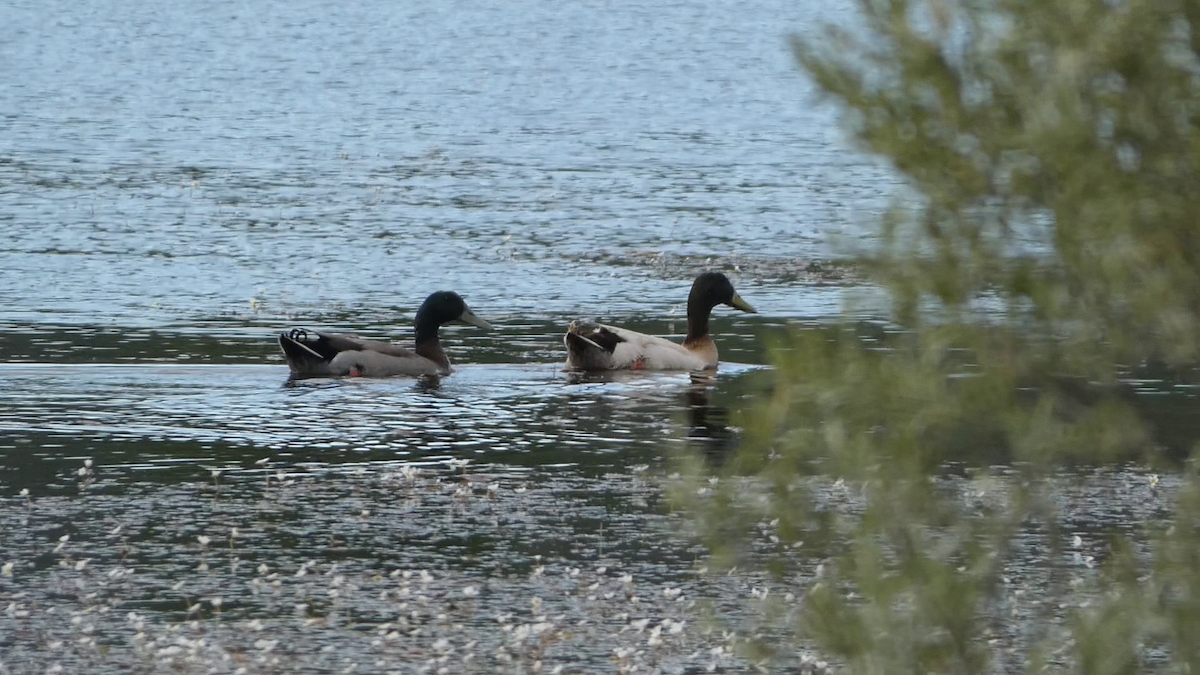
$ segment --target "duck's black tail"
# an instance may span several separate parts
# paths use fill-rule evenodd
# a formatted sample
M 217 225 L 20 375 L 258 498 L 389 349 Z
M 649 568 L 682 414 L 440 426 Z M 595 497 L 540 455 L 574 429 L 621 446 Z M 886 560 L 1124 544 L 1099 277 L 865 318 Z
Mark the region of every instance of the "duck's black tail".
M 567 337 L 569 347 L 573 344 L 577 347 L 583 349 L 597 349 L 609 354 L 614 352 L 618 344 L 625 341 L 624 339 L 604 326 L 596 324 L 590 324 L 578 321 L 572 321 L 568 328 Z
M 324 339 L 321 335 L 314 340 L 310 339 L 309 334 L 302 328 L 279 334 L 278 341 L 292 372 L 299 375 L 320 373 L 328 368 L 332 354 L 324 354 L 321 348 Z
M 611 358 L 617 344 L 624 341 L 621 337 L 602 326 L 575 321 L 570 324 L 564 340 L 568 353 L 567 365 L 569 369 L 590 370 L 602 370 L 611 368 Z

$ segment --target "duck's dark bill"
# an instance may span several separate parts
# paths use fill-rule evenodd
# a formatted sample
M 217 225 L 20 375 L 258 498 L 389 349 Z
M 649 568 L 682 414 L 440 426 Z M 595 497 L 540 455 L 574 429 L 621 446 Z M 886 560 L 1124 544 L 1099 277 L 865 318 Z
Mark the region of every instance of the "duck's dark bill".
M 474 314 L 469 308 L 465 308 L 458 320 L 463 323 L 477 327 L 486 330 L 490 330 L 494 327 L 491 324 Z

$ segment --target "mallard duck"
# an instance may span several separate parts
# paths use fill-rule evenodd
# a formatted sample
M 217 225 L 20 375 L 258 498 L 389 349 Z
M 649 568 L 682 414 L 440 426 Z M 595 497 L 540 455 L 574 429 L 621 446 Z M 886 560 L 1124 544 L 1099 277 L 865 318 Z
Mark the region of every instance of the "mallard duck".
M 355 336 L 314 332 L 298 329 L 280 334 L 278 340 L 294 378 L 354 376 L 378 377 L 399 376 L 444 375 L 451 373 L 450 363 L 439 342 L 438 330 L 442 324 L 457 321 L 487 330 L 493 328 L 490 324 L 473 313 L 458 294 L 448 291 L 439 291 L 430 295 L 419 308 L 415 321 L 415 349 L 411 351 L 397 344 L 360 339 Z
M 724 304 L 748 313 L 756 313 L 755 309 L 739 296 L 726 276 L 718 272 L 706 272 L 696 277 L 689 295 L 687 309 L 687 336 L 681 345 L 659 337 L 607 325 L 571 322 L 564 339 L 568 353 L 566 368 L 573 370 L 703 370 L 717 368 L 718 351 L 708 332 L 710 314 L 715 305 Z

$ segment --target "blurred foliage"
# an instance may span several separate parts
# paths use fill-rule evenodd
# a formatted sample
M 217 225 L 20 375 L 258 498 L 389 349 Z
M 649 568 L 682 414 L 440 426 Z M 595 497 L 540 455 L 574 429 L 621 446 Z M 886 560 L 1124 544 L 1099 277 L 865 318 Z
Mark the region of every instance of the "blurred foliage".
M 1200 17 L 1200 4 L 1185 2 L 1104 2 L 1096 0 L 904 1 L 862 0 L 866 31 L 835 29 L 818 45 L 794 42 L 797 58 L 824 90 L 845 103 L 856 137 L 870 150 L 887 158 L 907 177 L 924 202 L 918 213 L 897 209 L 884 221 L 882 249 L 866 258 L 895 299 L 897 319 L 910 326 L 928 320 L 928 299 L 937 301 L 942 319 L 959 320 L 978 310 L 981 297 L 1001 304 L 1010 321 L 1066 342 L 1071 367 L 1105 376 L 1110 362 L 1137 360 L 1151 353 L 1175 362 L 1195 359 L 1200 345 L 1200 228 L 1193 226 L 1200 195 L 1194 188 L 1200 160 L 1200 85 L 1200 33 L 1191 27 Z
M 717 560 L 730 564 L 760 564 L 784 578 L 808 580 L 793 621 L 800 641 L 852 673 L 1200 672 L 1200 485 L 1190 460 L 1172 465 L 1171 519 L 1146 525 L 1139 543 L 1113 538 L 1090 577 L 1058 565 L 1070 544 L 1064 539 L 1053 486 L 1064 465 L 1156 458 L 1151 425 L 1120 378 L 1141 365 L 1194 368 L 1200 349 L 1200 0 L 859 0 L 863 21 L 793 45 L 799 63 L 844 110 L 857 142 L 894 165 L 912 188 L 881 221 L 878 239 L 859 252 L 860 263 L 892 297 L 891 337 L 871 340 L 847 327 L 796 333 L 771 348 L 779 381 L 740 421 L 746 441 L 717 474 L 692 457 L 675 494 L 710 536 Z M 1018 539 L 1050 564 L 1039 610 L 1021 615 L 1008 580 Z M 944 481 L 950 466 L 974 466 L 966 482 Z M 766 530 L 778 547 L 766 550 L 752 540 Z

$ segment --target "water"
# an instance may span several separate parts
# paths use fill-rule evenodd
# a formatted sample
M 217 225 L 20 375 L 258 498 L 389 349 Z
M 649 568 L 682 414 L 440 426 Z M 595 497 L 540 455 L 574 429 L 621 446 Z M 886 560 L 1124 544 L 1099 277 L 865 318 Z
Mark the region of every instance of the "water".
M 299 664 L 321 672 L 437 671 L 605 672 L 634 666 L 673 672 L 747 667 L 733 652 L 754 630 L 761 588 L 797 595 L 820 559 L 800 559 L 794 576 L 778 583 L 749 574 L 712 578 L 694 574 L 704 555 L 662 497 L 670 452 L 698 452 L 717 463 L 737 441 L 737 410 L 770 380 L 761 338 L 773 331 L 831 319 L 853 293 L 871 315 L 882 306 L 836 263 L 838 237 L 856 241 L 899 183 L 882 163 L 848 150 L 831 109 L 791 62 L 784 36 L 846 19 L 851 3 L 636 0 L 566 3 L 261 2 L 9 2 L 0 31 L 0 562 L 14 564 L 0 582 L 0 671 L 178 669 L 187 672 L 279 671 Z M 668 373 L 578 380 L 563 373 L 562 331 L 570 320 L 588 317 L 679 338 L 688 286 L 698 270 L 724 269 L 759 315 L 717 310 L 713 325 L 725 364 L 713 383 Z M 448 327 L 442 337 L 459 372 L 441 380 L 288 381 L 273 336 L 295 324 L 410 342 L 412 316 L 426 294 L 456 289 L 496 331 Z M 1140 494 L 1145 477 L 1133 470 L 1081 481 L 1126 486 L 1081 514 L 1080 523 L 1103 523 L 1130 503 L 1146 518 L 1159 503 Z M 709 625 L 706 607 L 731 623 Z
M 787 259 L 795 267 L 827 254 L 828 233 L 882 208 L 890 177 L 878 163 L 845 150 L 830 107 L 819 105 L 789 57 L 783 36 L 821 19 L 820 4 L 768 2 L 748 10 L 733 2 L 698 10 L 687 3 L 469 4 L 400 8 L 381 2 L 333 11 L 326 3 L 200 3 L 166 9 L 146 3 L 19 5 L 8 10 L 1 60 L 21 66 L 0 82 L 5 148 L 0 162 L 5 310 L 19 321 L 113 322 L 137 327 L 248 315 L 254 297 L 271 313 L 317 317 L 337 306 L 363 317 L 413 310 L 433 289 L 452 288 L 494 315 L 521 317 L 660 310 L 679 303 L 688 275 L 657 272 L 648 255 L 668 269 L 672 256 Z M 757 297 L 771 315 L 822 316 L 835 310 L 835 293 L 770 284 L 784 274 L 768 266 L 742 282 L 769 286 Z

